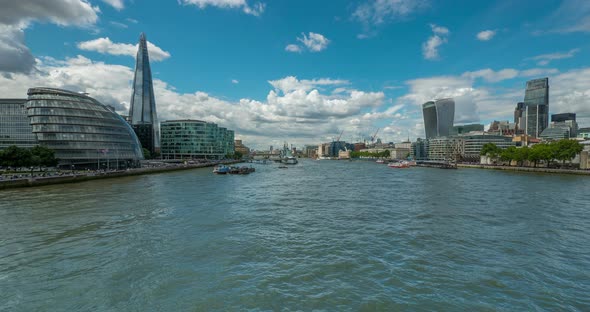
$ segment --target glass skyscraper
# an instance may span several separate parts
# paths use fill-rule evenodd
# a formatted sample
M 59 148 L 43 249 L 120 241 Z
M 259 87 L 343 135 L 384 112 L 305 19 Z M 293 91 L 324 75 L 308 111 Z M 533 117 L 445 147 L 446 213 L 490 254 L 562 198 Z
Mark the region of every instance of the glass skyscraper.
M 426 102 L 428 103 L 423 104 L 423 111 L 424 123 L 426 139 L 445 136 L 449 135 L 454 123 L 455 103 L 453 99 L 449 98 L 447 99 L 442 99 Z
M 31 148 L 37 145 L 37 141 L 35 136 L 32 132 L 32 127 L 27 116 L 25 104 L 27 100 L 25 99 L 0 99 L 0 149 L 3 149 L 13 145 L 23 148 Z
M 549 89 L 548 78 L 541 78 L 543 79 L 538 79 L 527 81 L 524 102 L 526 109 L 526 134 L 531 137 L 539 137 L 543 130 L 547 128 L 549 124 Z
M 146 37 L 144 33 L 140 34 L 139 45 L 136 60 L 135 72 L 133 84 L 133 90 L 130 103 L 130 109 L 129 116 L 130 122 L 140 141 L 143 147 L 153 153 L 159 151 L 160 143 L 159 127 L 156 110 L 156 106 L 150 65 Z

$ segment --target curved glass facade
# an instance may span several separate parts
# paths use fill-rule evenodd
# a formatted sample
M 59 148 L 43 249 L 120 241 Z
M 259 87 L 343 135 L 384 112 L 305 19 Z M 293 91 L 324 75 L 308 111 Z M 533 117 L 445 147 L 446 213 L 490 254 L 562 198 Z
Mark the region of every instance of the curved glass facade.
M 120 116 L 106 106 L 94 99 L 85 95 L 65 90 L 46 88 L 31 88 L 28 92 L 28 99 L 26 103 L 27 114 L 34 133 L 39 143 L 53 149 L 62 166 L 68 166 L 72 165 L 82 168 L 115 168 L 134 167 L 139 165 L 139 160 L 143 159 L 141 145 L 131 126 Z

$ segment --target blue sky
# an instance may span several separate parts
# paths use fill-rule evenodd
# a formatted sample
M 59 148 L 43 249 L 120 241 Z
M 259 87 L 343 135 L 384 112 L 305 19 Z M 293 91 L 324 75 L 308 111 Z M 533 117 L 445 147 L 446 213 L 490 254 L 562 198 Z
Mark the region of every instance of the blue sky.
M 180 118 L 205 119 L 235 130 L 247 145 L 261 148 L 287 141 L 300 145 L 328 141 L 344 130 L 344 140 L 355 140 L 368 136 L 378 128 L 384 142 L 424 136 L 420 104 L 433 98 L 453 96 L 457 103 L 456 124 L 510 119 L 516 102 L 522 100 L 526 80 L 549 76 L 551 88 L 550 113 L 577 112 L 582 126 L 590 126 L 590 70 L 585 61 L 589 57 L 590 1 L 575 0 L 515 1 L 437 1 L 433 0 L 293 1 L 207 0 L 153 1 L 122 0 L 68 1 L 21 0 L 0 2 L 0 91 L 8 96 L 25 97 L 27 87 L 43 85 L 84 91 L 124 113 L 128 106 L 136 42 L 140 32 L 145 32 L 149 41 L 160 120 Z

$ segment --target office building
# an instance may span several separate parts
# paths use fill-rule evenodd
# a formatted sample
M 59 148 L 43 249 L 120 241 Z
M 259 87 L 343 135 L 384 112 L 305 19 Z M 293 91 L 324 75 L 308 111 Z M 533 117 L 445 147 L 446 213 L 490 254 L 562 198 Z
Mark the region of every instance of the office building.
M 511 146 L 516 146 L 511 137 L 504 136 L 500 135 L 490 134 L 480 134 L 476 135 L 465 135 L 460 137 L 464 140 L 464 145 L 462 157 L 464 161 L 469 161 L 480 162 L 480 154 L 482 149 L 485 144 L 489 143 L 493 143 L 498 147 L 502 149 L 507 148 Z
M 28 100 L 24 99 L 0 99 L 0 150 L 8 147 L 14 145 L 21 148 L 32 148 L 38 144 L 35 136 L 32 132 L 32 127 L 27 116 L 25 103 Z
M 428 158 L 428 140 L 424 140 L 419 138 L 415 141 L 417 142 L 412 142 L 410 152 L 410 157 L 415 160 L 427 160 Z
M 428 103 L 423 104 L 423 111 L 424 123 L 426 139 L 447 136 L 449 135 L 454 122 L 455 104 L 454 100 L 449 98 L 450 99 L 442 99 L 426 102 Z
M 242 140 L 235 140 L 234 146 L 235 152 L 239 152 L 240 153 L 244 156 L 248 156 L 250 153 L 250 148 L 249 148 L 243 144 Z
M 143 148 L 147 149 L 152 153 L 158 152 L 160 147 L 160 140 L 159 127 L 156 110 L 156 107 L 148 50 L 145 34 L 141 33 L 139 42 L 139 46 L 136 59 L 135 73 L 133 83 L 133 89 L 130 103 L 129 120 L 141 143 Z
M 526 116 L 525 111 L 526 113 L 526 107 L 524 102 L 518 102 L 516 108 L 515 107 L 514 118 L 515 130 L 516 134 L 524 134 L 526 126 Z
M 572 121 L 576 121 L 576 114 L 574 113 L 561 113 L 559 114 L 552 114 L 551 117 L 551 122 L 559 122 Z
M 590 127 L 586 127 L 588 128 L 582 128 L 578 129 L 577 136 L 577 138 L 586 139 L 590 139 Z
M 508 121 L 493 121 L 490 125 L 490 126 L 487 132 L 490 133 L 498 135 L 514 135 L 516 134 L 516 130 L 517 128 L 515 123 L 511 123 Z
M 198 120 L 169 120 L 161 123 L 161 155 L 163 159 L 222 159 L 227 155 L 233 155 L 235 150 L 234 131 L 222 127 L 218 127 L 216 124 Z
M 451 131 L 451 135 L 456 135 L 465 134 L 471 132 L 483 132 L 484 130 L 484 125 L 482 124 L 465 124 L 467 125 L 463 125 L 453 126 L 453 127 Z
M 55 151 L 55 157 L 59 159 L 59 165 L 68 168 L 74 166 L 78 168 L 122 168 L 138 166 L 143 156 L 140 143 L 132 128 L 121 116 L 96 100 L 86 95 L 64 90 L 48 88 L 30 88 L 28 92 L 28 99 L 25 105 L 32 132 L 36 137 L 38 143 Z
M 439 137 L 437 138 L 433 138 L 428 140 L 428 160 L 435 161 L 458 161 L 462 156 L 464 152 L 464 143 L 462 138 L 458 137 Z
M 524 102 L 526 110 L 526 123 L 525 132 L 528 136 L 537 138 L 548 126 L 549 122 L 549 89 L 548 78 L 544 78 L 527 81 Z

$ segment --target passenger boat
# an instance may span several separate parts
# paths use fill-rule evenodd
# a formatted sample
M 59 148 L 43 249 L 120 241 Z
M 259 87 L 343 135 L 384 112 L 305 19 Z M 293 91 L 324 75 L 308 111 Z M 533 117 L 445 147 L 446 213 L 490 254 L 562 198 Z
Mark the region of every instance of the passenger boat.
M 410 164 L 406 162 L 390 162 L 389 164 L 388 162 L 388 167 L 393 168 L 398 168 L 396 169 L 405 168 L 409 168 L 410 166 Z
M 213 173 L 218 174 L 226 174 L 230 172 L 230 168 L 222 164 L 221 164 L 214 167 Z

